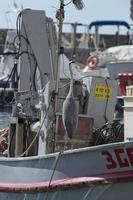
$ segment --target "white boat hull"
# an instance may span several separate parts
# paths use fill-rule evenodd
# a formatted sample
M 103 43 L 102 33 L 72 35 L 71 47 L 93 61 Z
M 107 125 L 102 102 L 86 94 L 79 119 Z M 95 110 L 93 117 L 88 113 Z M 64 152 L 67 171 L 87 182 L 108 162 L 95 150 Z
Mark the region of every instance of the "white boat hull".
M 122 172 L 126 171 L 133 170 L 133 142 L 123 142 L 121 143 L 108 144 L 99 146 L 83 148 L 75 150 L 70 150 L 60 154 L 58 153 L 41 156 L 28 157 L 18 158 L 0 158 L 0 182 L 13 182 L 17 183 L 17 182 L 21 183 L 26 182 L 32 182 L 49 181 L 54 169 L 53 181 L 54 180 L 66 178 L 84 177 L 93 176 L 101 174 L 108 174 L 118 172 Z

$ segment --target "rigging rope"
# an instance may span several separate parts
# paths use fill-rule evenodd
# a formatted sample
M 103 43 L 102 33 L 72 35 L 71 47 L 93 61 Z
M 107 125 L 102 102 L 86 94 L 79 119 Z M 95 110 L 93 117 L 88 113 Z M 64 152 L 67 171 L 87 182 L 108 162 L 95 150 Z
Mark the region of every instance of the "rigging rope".
M 62 153 L 62 152 L 61 150 L 58 154 L 58 157 L 57 155 L 55 165 L 52 172 L 51 177 L 49 181 L 48 187 L 46 195 L 45 200 L 48 200 L 49 188 L 50 190 L 51 183 L 53 179 L 56 169 L 57 165 L 59 161 L 59 159 Z

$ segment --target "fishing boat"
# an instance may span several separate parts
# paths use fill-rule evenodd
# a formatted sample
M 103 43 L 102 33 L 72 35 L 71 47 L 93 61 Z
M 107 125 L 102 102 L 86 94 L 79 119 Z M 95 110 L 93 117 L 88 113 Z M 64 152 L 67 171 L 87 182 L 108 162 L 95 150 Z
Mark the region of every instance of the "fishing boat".
M 132 199 L 133 165 L 132 128 L 131 123 L 128 119 L 132 117 L 132 112 L 129 112 L 128 108 L 132 108 L 132 87 L 127 89 L 127 95 L 125 98 L 125 117 L 126 127 L 125 131 L 122 123 L 114 119 L 117 91 L 117 80 L 111 79 L 104 72 L 102 76 L 91 76 L 91 82 L 89 77 L 87 81 L 82 81 L 85 77 L 80 76 L 82 72 L 75 61 L 69 61 L 65 55 L 61 40 L 62 28 L 62 23 L 64 16 L 64 1 L 61 0 L 57 16 L 59 23 L 58 38 L 56 36 L 55 27 L 52 19 L 47 18 L 44 11 L 25 9 L 19 15 L 17 20 L 18 24 L 17 30 L 19 47 L 18 58 L 19 78 L 18 91 L 15 96 L 15 100 L 12 113 L 10 120 L 9 129 L 4 129 L 0 139 L 0 149 L 1 153 L 0 162 L 0 200 L 10 199 L 31 200 L 36 199 L 40 200 L 45 199 L 62 199 L 66 200 L 71 199 L 107 199 L 112 200 L 117 198 L 123 200 L 126 198 Z M 78 8 L 82 8 L 82 1 L 74 1 Z M 56 45 L 56 37 L 58 41 L 58 45 Z
M 97 56 L 99 60 L 99 65 L 102 65 L 103 67 L 107 67 L 110 77 L 115 78 L 113 79 L 117 78 L 118 73 L 123 72 L 132 72 L 132 58 L 131 54 L 132 48 L 132 38 L 130 35 L 131 30 L 130 26 L 126 21 L 116 20 L 97 20 L 99 21 L 94 21 L 89 24 L 89 28 L 90 42 L 89 44 L 90 54 Z M 101 34 L 101 29 L 107 31 L 106 28 L 110 29 L 109 30 L 112 34 L 107 33 L 106 37 Z M 116 30 L 112 28 L 117 28 L 117 30 Z M 107 41 L 107 38 L 111 38 L 109 39 Z M 115 34 L 112 33 L 115 31 Z
M 94 21 L 89 24 L 89 30 L 90 38 L 89 51 L 91 56 L 88 57 L 86 66 L 83 70 L 83 76 L 89 75 L 92 74 L 96 76 L 102 75 L 102 74 L 107 76 L 113 79 L 117 79 L 119 83 L 117 98 L 117 102 L 116 109 L 119 109 L 119 114 L 118 114 L 121 119 L 123 118 L 123 110 L 124 102 L 123 98 L 126 94 L 126 86 L 132 85 L 133 81 L 132 74 L 133 69 L 132 68 L 133 64 L 132 51 L 133 46 L 132 43 L 132 37 L 130 34 L 131 29 L 129 24 L 125 21 L 117 20 L 97 20 L 99 21 Z M 107 26 L 109 28 L 108 29 L 113 32 L 115 29 L 112 31 L 112 27 L 117 28 L 117 29 L 114 35 L 107 34 L 106 37 L 101 34 L 101 29 L 105 31 Z M 107 38 L 111 38 L 108 41 Z M 121 31 L 123 31 L 122 33 L 121 35 Z
M 1 58 L 0 61 L 0 97 L 1 95 L 0 103 L 0 107 L 11 107 L 14 97 L 14 92 L 17 91 L 18 78 L 17 75 L 17 63 L 15 57 L 16 55 L 14 43 L 14 39 L 16 35 L 16 34 L 15 30 L 8 30 L 6 36 L 3 52 L 0 53 Z
M 17 63 L 18 59 L 16 58 L 17 54 L 16 37 L 16 30 L 12 28 L 12 29 L 8 27 L 10 27 L 10 24 L 13 28 L 12 20 L 10 14 L 17 13 L 19 13 L 23 7 L 22 5 L 19 6 L 14 0 L 13 3 L 13 9 L 7 10 L 5 13 L 6 20 L 8 28 L 3 31 L 4 33 L 2 44 L 0 55 L 0 97 L 0 108 L 12 108 L 12 106 L 14 99 L 15 96 L 14 95 L 18 88 L 18 82 L 19 76 L 18 78 Z

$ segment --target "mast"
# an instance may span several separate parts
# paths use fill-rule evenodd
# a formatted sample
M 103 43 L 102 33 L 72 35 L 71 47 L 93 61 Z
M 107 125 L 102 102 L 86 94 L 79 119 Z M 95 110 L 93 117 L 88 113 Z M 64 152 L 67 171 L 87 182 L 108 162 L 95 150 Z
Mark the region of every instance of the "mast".
M 59 85 L 60 75 L 60 54 L 63 53 L 64 49 L 63 51 L 62 40 L 62 30 L 63 26 L 64 14 L 64 0 L 60 0 L 60 7 L 56 14 L 56 18 L 59 20 L 58 29 L 58 36 L 57 40 L 58 38 L 57 47 L 57 57 L 56 72 L 56 76 L 55 91 L 55 114 L 57 110 L 58 96 Z
M 64 14 L 64 9 L 65 3 L 64 5 L 64 0 L 60 0 L 60 7 L 56 14 L 56 18 L 59 20 L 58 29 L 58 36 L 57 40 L 58 38 L 57 47 L 57 54 L 56 71 L 56 75 L 55 92 L 55 114 L 57 110 L 58 96 L 58 90 L 60 89 L 58 89 L 60 77 L 60 54 L 64 53 L 64 49 L 62 43 L 62 30 L 63 26 Z M 84 6 L 84 4 L 82 0 L 74 0 L 70 1 L 67 5 L 71 3 L 72 2 L 78 10 L 82 10 Z

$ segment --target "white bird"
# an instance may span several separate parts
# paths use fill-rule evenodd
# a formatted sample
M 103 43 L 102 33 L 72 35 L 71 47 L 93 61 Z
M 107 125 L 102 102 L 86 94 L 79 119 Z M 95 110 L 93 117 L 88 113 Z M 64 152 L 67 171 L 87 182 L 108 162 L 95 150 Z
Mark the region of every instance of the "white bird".
M 73 92 L 73 76 L 71 66 L 72 63 L 76 63 L 73 61 L 69 63 L 69 67 L 71 78 L 70 84 L 70 88 L 68 94 L 65 99 L 63 103 L 62 116 L 63 124 L 69 138 L 72 139 L 73 135 L 75 134 L 78 122 L 78 109 L 77 104 L 74 97 Z

